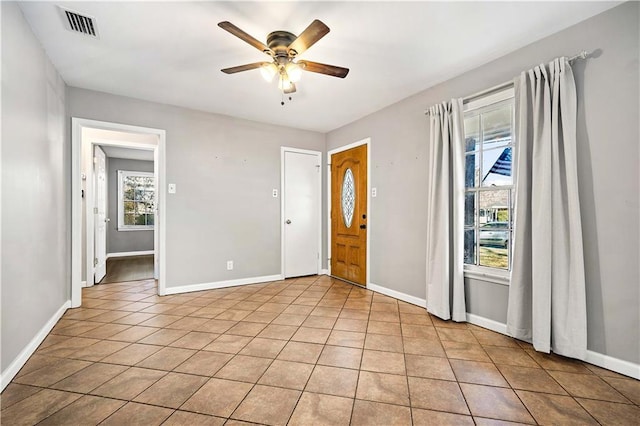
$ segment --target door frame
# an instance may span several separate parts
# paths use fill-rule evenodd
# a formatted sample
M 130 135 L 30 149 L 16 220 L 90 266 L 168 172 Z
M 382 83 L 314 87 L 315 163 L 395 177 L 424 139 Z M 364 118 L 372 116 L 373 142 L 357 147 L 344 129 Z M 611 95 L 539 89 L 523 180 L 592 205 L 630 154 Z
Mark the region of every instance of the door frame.
M 332 231 L 331 224 L 331 206 L 332 184 L 331 161 L 332 155 L 354 148 L 364 145 L 367 146 L 367 222 L 366 234 L 367 238 L 366 245 L 366 272 L 365 287 L 369 287 L 371 283 L 370 276 L 370 258 L 371 254 L 370 250 L 371 220 L 371 196 L 371 139 L 370 137 L 327 151 L 327 267 L 328 275 L 331 275 L 332 243 L 331 238 Z
M 318 157 L 318 162 L 320 166 L 318 182 L 318 204 L 320 209 L 319 214 L 318 231 L 318 247 L 317 274 L 319 275 L 322 269 L 322 152 L 318 151 L 281 146 L 281 168 L 280 197 L 281 201 L 280 216 L 281 240 L 281 273 L 282 279 L 285 279 L 285 228 L 284 224 L 285 202 L 285 153 L 288 152 L 311 155 Z
M 89 164 L 93 164 L 93 152 L 91 148 L 95 145 L 104 145 L 138 149 L 152 150 L 154 154 L 154 175 L 156 179 L 156 204 L 159 217 L 154 228 L 154 251 L 157 258 L 158 270 L 153 272 L 158 282 L 158 295 L 165 295 L 166 259 L 166 215 L 166 200 L 162 190 L 166 177 L 166 130 L 72 117 L 71 142 L 71 244 L 71 307 L 80 307 L 82 300 L 82 185 L 82 153 Z M 157 136 L 157 143 L 133 142 L 127 142 L 115 140 L 95 139 L 88 140 L 83 137 L 83 129 L 93 129 L 152 135 Z M 86 235 L 86 277 L 93 276 L 94 239 L 93 232 L 93 214 L 88 214 L 94 201 L 92 185 L 86 185 L 85 194 L 86 219 L 85 223 Z M 93 167 L 91 172 L 84 177 L 88 180 L 93 178 Z

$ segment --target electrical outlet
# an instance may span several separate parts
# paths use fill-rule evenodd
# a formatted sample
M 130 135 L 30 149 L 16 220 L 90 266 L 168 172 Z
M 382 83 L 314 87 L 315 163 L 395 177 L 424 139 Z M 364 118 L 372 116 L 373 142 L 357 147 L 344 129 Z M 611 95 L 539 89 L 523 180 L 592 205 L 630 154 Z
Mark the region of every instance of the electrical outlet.
M 177 193 L 176 192 L 176 184 L 168 184 L 168 193 L 173 194 Z
M 278 196 L 278 189 L 273 189 L 272 192 L 272 196 L 275 198 L 279 197 Z
M 377 197 L 377 188 L 372 188 L 371 193 L 372 191 L 372 197 Z
M 227 270 L 233 270 L 233 262 L 234 261 L 231 260 L 227 261 Z

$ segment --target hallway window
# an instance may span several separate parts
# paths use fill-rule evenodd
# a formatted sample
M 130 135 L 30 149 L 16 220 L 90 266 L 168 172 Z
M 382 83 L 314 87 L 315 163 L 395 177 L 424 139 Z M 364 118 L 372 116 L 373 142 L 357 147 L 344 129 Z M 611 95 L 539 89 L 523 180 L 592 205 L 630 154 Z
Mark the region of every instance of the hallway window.
M 154 223 L 155 193 L 155 186 L 153 173 L 135 171 L 128 171 L 118 170 L 118 231 L 143 230 L 153 229 Z

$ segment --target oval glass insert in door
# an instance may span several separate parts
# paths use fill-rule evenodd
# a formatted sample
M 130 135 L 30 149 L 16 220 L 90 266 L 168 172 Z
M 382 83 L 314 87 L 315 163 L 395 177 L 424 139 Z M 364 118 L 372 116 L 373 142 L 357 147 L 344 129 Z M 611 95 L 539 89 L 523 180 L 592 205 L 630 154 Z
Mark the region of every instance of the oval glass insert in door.
M 352 223 L 355 206 L 355 185 L 353 173 L 350 168 L 347 168 L 343 180 L 341 194 L 341 202 L 344 224 L 349 229 Z

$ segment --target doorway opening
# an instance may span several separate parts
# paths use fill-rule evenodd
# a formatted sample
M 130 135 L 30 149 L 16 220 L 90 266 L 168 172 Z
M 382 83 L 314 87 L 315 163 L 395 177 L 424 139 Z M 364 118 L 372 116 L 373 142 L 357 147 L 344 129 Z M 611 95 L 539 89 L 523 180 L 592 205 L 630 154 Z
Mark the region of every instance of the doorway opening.
M 89 287 L 106 279 L 109 275 L 107 258 L 120 261 L 134 256 L 138 259 L 132 263 L 137 272 L 127 267 L 113 278 L 120 282 L 123 275 L 136 280 L 136 273 L 148 274 L 149 265 L 140 265 L 143 256 L 147 256 L 144 263 L 148 263 L 151 254 L 152 272 L 148 278 L 157 280 L 157 291 L 160 296 L 164 294 L 165 259 L 164 240 L 166 221 L 164 215 L 166 203 L 161 190 L 165 177 L 165 130 L 75 118 L 72 118 L 72 267 L 71 300 L 72 307 L 82 306 L 82 286 Z
M 157 188 L 155 184 L 153 151 L 115 146 L 94 144 L 94 205 L 97 212 L 94 216 L 94 260 L 95 264 L 94 279 L 95 284 L 144 280 L 157 278 L 155 266 L 154 236 L 156 196 Z M 103 153 L 106 158 L 106 174 L 107 180 L 106 191 L 98 190 L 101 182 L 99 178 Z M 106 192 L 106 202 L 100 197 L 101 192 Z M 90 208 L 85 210 L 86 214 L 92 213 Z M 101 213 L 104 209 L 106 214 L 103 219 Z M 102 228 L 107 229 L 103 236 Z M 151 136 L 150 143 L 155 140 Z
M 370 279 L 370 231 L 371 227 L 370 206 L 368 195 L 371 190 L 370 167 L 370 139 L 369 138 L 328 151 L 328 183 L 327 187 L 328 223 L 327 242 L 329 275 L 336 278 L 362 286 L 367 287 Z

